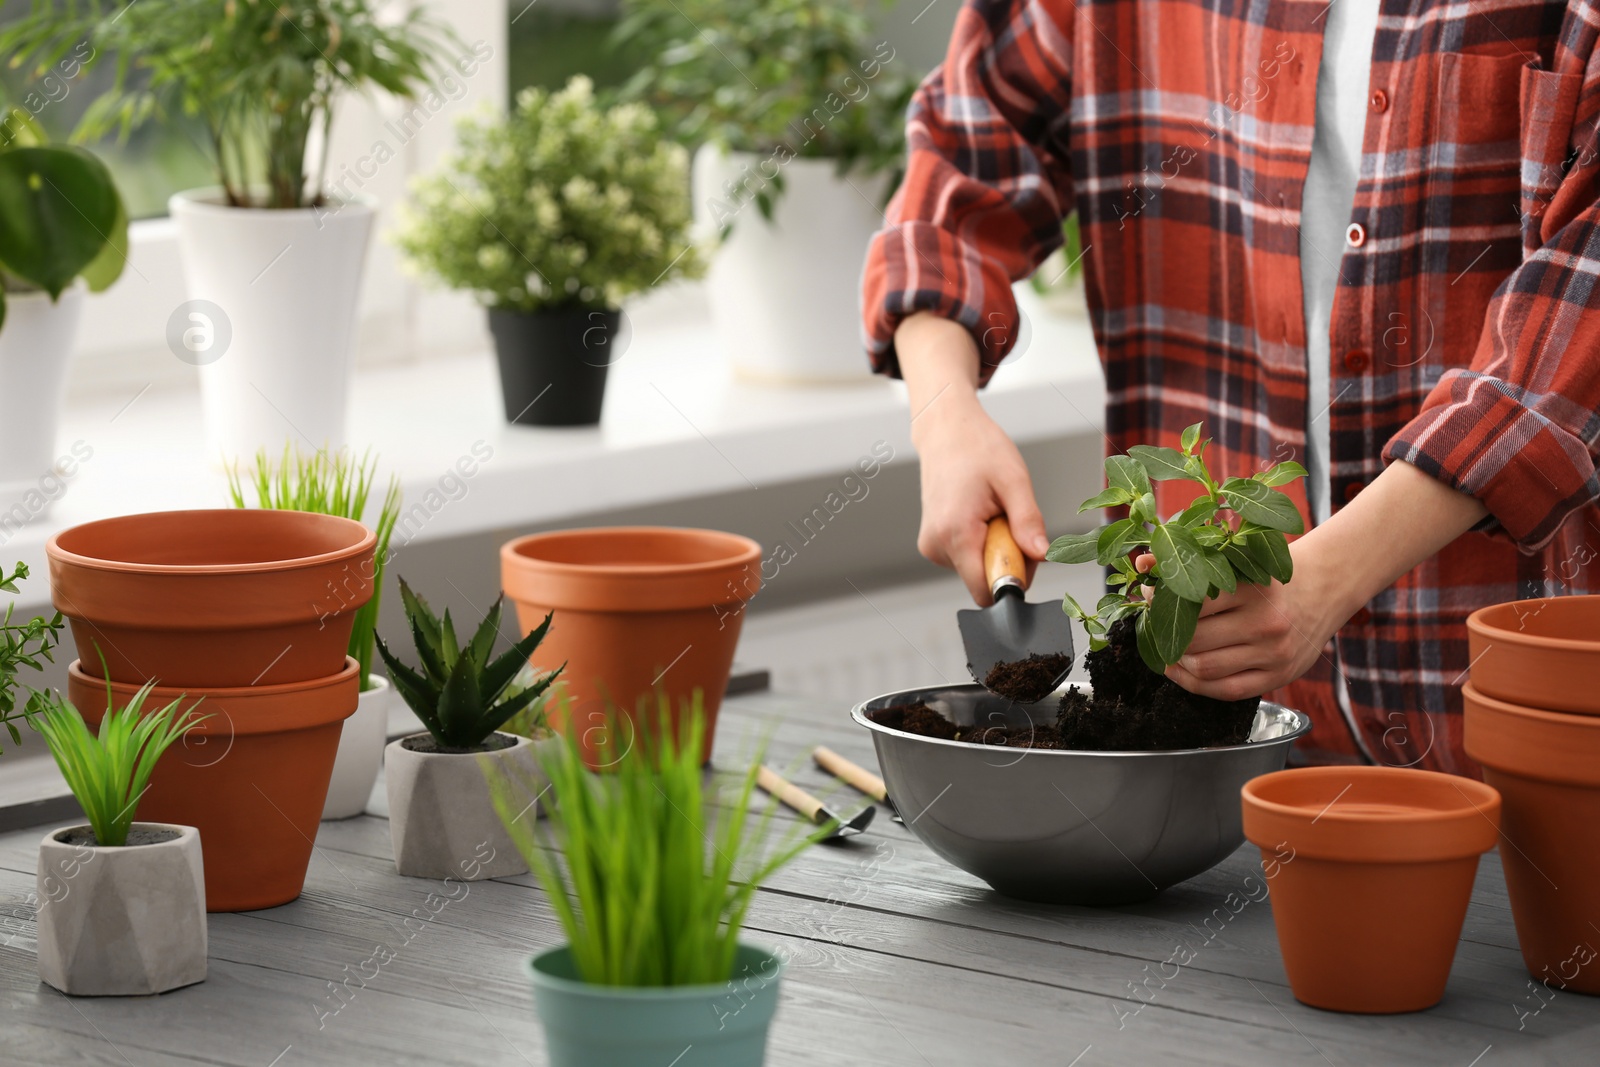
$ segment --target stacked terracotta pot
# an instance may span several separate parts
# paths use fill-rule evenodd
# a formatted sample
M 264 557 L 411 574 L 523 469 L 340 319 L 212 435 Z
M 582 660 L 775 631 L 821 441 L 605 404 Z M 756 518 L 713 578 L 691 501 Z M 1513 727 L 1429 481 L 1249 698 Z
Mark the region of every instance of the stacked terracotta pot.
M 1574 596 L 1512 602 L 1481 609 L 1468 618 L 1472 678 L 1465 688 L 1465 751 L 1484 766 L 1484 779 L 1503 796 L 1502 861 L 1521 950 L 1531 976 L 1553 987 L 1600 995 L 1600 868 L 1600 596 Z
M 69 697 L 92 726 L 97 726 L 111 700 L 121 707 L 144 682 L 158 684 L 146 707 L 157 708 L 180 696 L 196 705 L 204 723 L 161 759 L 139 804 L 140 819 L 196 827 L 203 851 L 207 910 L 245 911 L 286 903 L 301 893 L 344 721 L 358 708 L 358 665 L 345 654 L 355 610 L 370 599 L 374 535 L 360 523 L 337 517 L 292 511 L 228 510 L 149 513 L 96 521 L 63 531 L 48 542 L 53 602 L 69 621 L 80 658 L 69 667 Z

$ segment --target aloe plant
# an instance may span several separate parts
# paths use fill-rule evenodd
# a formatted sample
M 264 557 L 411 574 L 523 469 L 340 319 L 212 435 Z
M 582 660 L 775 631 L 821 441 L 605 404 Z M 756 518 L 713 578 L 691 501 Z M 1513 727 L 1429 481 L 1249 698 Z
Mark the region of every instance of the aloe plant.
M 196 716 L 194 706 L 182 711 L 183 696 L 147 714 L 143 706 L 156 683 L 146 683 L 120 710 L 111 701 L 111 685 L 107 682 L 108 707 L 97 734 L 91 732 L 78 710 L 58 694 L 40 694 L 42 706 L 31 721 L 47 743 L 67 783 L 83 809 L 99 845 L 109 847 L 124 846 L 139 803 L 158 760 L 168 748 L 206 718 Z
M 1202 458 L 1210 439 L 1201 439 L 1201 422 L 1184 429 L 1180 449 L 1140 445 L 1106 459 L 1107 488 L 1080 505 L 1079 512 L 1118 506 L 1129 508 L 1126 517 L 1087 533 L 1066 535 L 1053 541 L 1046 559 L 1066 563 L 1096 562 L 1112 569 L 1108 584 L 1117 588 L 1100 599 L 1093 613 L 1086 611 L 1068 594 L 1063 610 L 1083 623 L 1093 651 L 1106 646 L 1111 625 L 1134 616 L 1140 657 L 1157 674 L 1179 660 L 1192 640 L 1203 602 L 1224 592 L 1233 593 L 1241 581 L 1263 586 L 1292 579 L 1293 565 L 1286 535 L 1303 533 L 1303 521 L 1291 498 L 1275 488 L 1307 475 L 1299 462 L 1281 462 L 1248 478 L 1232 477 L 1218 483 Z M 1185 480 L 1197 483 L 1201 491 L 1188 506 L 1165 521 L 1157 514 L 1152 481 Z M 1153 567 L 1141 574 L 1134 561 L 1145 550 L 1155 557 Z
M 539 699 L 560 674 L 566 664 L 521 686 L 513 684 L 550 627 L 552 614 L 547 614 L 543 623 L 491 662 L 490 656 L 498 634 L 504 597 L 498 599 L 465 646 L 459 640 L 448 609 L 441 619 L 401 578 L 399 586 L 421 670 L 401 662 L 378 635 L 375 643 L 393 685 L 412 709 L 443 752 L 477 751 L 507 721 Z

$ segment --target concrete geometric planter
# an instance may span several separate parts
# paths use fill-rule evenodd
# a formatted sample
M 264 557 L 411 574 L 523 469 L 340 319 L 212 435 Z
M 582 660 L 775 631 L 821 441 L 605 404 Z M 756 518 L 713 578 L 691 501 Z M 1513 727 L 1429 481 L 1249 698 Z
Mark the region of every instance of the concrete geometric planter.
M 434 742 L 425 732 L 390 743 L 385 750 L 385 773 L 392 844 L 397 871 L 406 876 L 470 881 L 526 873 L 527 867 L 496 813 L 480 758 L 486 756 L 514 773 L 516 782 L 530 782 L 525 819 L 538 817 L 538 797 L 546 781 L 538 765 L 535 745 L 526 738 L 498 732 L 490 737 L 515 741 L 506 747 L 483 753 L 446 753 L 428 750 Z
M 37 876 L 38 909 L 37 916 L 38 966 L 41 980 L 70 995 L 149 995 L 200 982 L 207 976 L 207 931 L 201 845 L 196 828 L 159 823 L 134 822 L 125 847 L 96 847 L 90 827 L 80 826 L 54 832 L 41 842 Z

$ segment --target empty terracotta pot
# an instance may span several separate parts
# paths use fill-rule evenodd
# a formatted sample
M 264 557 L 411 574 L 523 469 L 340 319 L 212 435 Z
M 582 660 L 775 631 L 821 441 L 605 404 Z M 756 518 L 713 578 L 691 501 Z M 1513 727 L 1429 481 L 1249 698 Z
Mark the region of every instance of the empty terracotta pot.
M 157 687 L 146 700 L 145 709 L 155 710 L 184 695 L 184 707 L 198 706 L 198 714 L 211 716 L 160 758 L 137 810 L 141 819 L 196 827 L 201 832 L 207 911 L 228 912 L 272 907 L 295 899 L 302 890 L 339 743 L 343 721 L 357 710 L 359 691 L 358 661 L 347 657 L 342 671 L 307 682 L 237 688 Z M 93 729 L 98 727 L 107 707 L 106 681 L 87 675 L 77 660 L 68 670 L 68 697 Z M 116 706 L 123 707 L 139 687 L 114 681 L 110 686 Z
M 1295 997 L 1310 1006 L 1342 1012 L 1391 1013 L 1423 1010 L 1442 999 L 1464 919 L 1480 854 L 1495 845 L 1500 813 L 1500 795 L 1482 783 L 1439 773 L 1398 768 L 1329 766 L 1281 771 L 1253 779 L 1242 788 L 1245 836 L 1260 847 L 1269 872 L 1272 909 L 1285 968 Z
M 1522 955 L 1531 975 L 1553 987 L 1600 995 L 1600 933 L 1592 924 L 1600 921 L 1600 716 L 1567 714 L 1522 707 L 1483 695 L 1477 688 L 1475 667 L 1473 681 L 1464 686 L 1466 752 L 1484 766 L 1484 780 L 1503 794 L 1502 832 L 1508 844 L 1500 852 Z
M 1472 683 L 1478 694 L 1528 707 L 1600 716 L 1600 646 L 1600 595 L 1551 597 L 1503 603 L 1479 609 L 1467 618 Z
M 537 652 L 538 668 L 553 668 L 567 662 L 564 679 L 586 757 L 593 761 L 598 729 L 604 725 L 608 701 L 633 714 L 642 698 L 661 688 L 676 708 L 697 689 L 703 693 L 707 724 L 704 758 L 710 759 L 716 718 L 729 676 L 746 603 L 759 588 L 761 548 L 755 541 L 738 535 L 708 530 L 658 527 L 614 527 L 540 533 L 513 540 L 501 548 L 503 590 L 515 602 L 524 635 L 553 610 L 556 618 Z M 556 728 L 566 732 L 574 728 L 558 708 L 552 715 Z
M 312 513 L 255 509 L 227 509 L 146 513 L 101 520 L 63 530 L 47 542 L 53 603 L 69 620 L 85 673 L 102 677 L 101 655 L 112 680 L 137 684 L 152 680 L 184 689 L 270 685 L 323 679 L 341 672 L 355 610 L 371 598 L 375 535 L 357 521 Z

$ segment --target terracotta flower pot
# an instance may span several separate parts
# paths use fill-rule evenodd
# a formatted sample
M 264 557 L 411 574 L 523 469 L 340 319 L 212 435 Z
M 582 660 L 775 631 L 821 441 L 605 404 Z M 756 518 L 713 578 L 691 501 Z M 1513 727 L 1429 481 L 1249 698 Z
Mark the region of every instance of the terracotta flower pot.
M 196 827 L 201 833 L 208 912 L 242 911 L 275 906 L 295 899 L 302 890 L 345 718 L 356 712 L 359 692 L 359 666 L 349 657 L 342 671 L 314 681 L 242 688 L 157 687 L 145 703 L 148 709 L 158 709 L 183 694 L 199 703 L 198 714 L 211 716 L 160 758 L 138 810 L 142 819 Z M 107 707 L 106 683 L 85 673 L 79 660 L 68 671 L 68 697 L 90 725 L 97 729 Z M 138 687 L 114 681 L 111 686 L 117 706 L 124 706 Z
M 1509 846 L 1500 850 L 1522 956 L 1532 976 L 1554 987 L 1600 995 L 1600 934 L 1591 923 L 1600 921 L 1600 716 L 1566 714 L 1517 706 L 1480 693 L 1475 678 L 1464 687 L 1466 752 L 1483 765 L 1485 781 L 1500 791 L 1504 799 L 1502 829 Z
M 322 679 L 341 672 L 355 610 L 371 598 L 375 535 L 360 523 L 334 516 L 260 509 L 229 509 L 147 513 L 100 520 L 63 530 L 47 542 L 53 603 L 69 619 L 84 671 L 100 678 L 102 653 L 111 679 L 136 685 L 152 679 L 184 689 L 283 684 Z
M 1433 772 L 1386 767 L 1329 767 L 1285 770 L 1253 779 L 1243 787 L 1243 822 L 1246 838 L 1261 847 L 1271 875 L 1272 909 L 1285 968 L 1296 999 L 1315 1007 L 1343 1012 L 1386 1013 L 1418 1011 L 1436 1004 L 1443 996 L 1467 908 L 1480 854 L 1495 845 L 1501 802 L 1495 790 L 1479 782 Z
M 728 679 L 746 603 L 759 587 L 761 548 L 756 542 L 738 535 L 708 530 L 655 527 L 614 527 L 551 532 L 518 538 L 501 547 L 502 581 L 505 592 L 516 604 L 523 633 L 529 632 L 552 609 L 556 617 L 538 652 L 538 668 L 552 668 L 567 663 L 563 676 L 575 721 L 582 726 L 585 757 L 594 760 L 594 729 L 602 724 L 608 700 L 632 715 L 641 699 L 662 688 L 676 709 L 697 689 L 703 693 L 707 727 L 704 758 L 710 758 L 716 718 Z M 563 709 L 552 702 L 551 718 L 557 730 L 570 731 Z
M 1527 707 L 1600 716 L 1600 687 L 1594 683 L 1600 676 L 1600 595 L 1550 597 L 1497 604 L 1474 611 L 1467 619 L 1472 686 L 1482 695 Z

